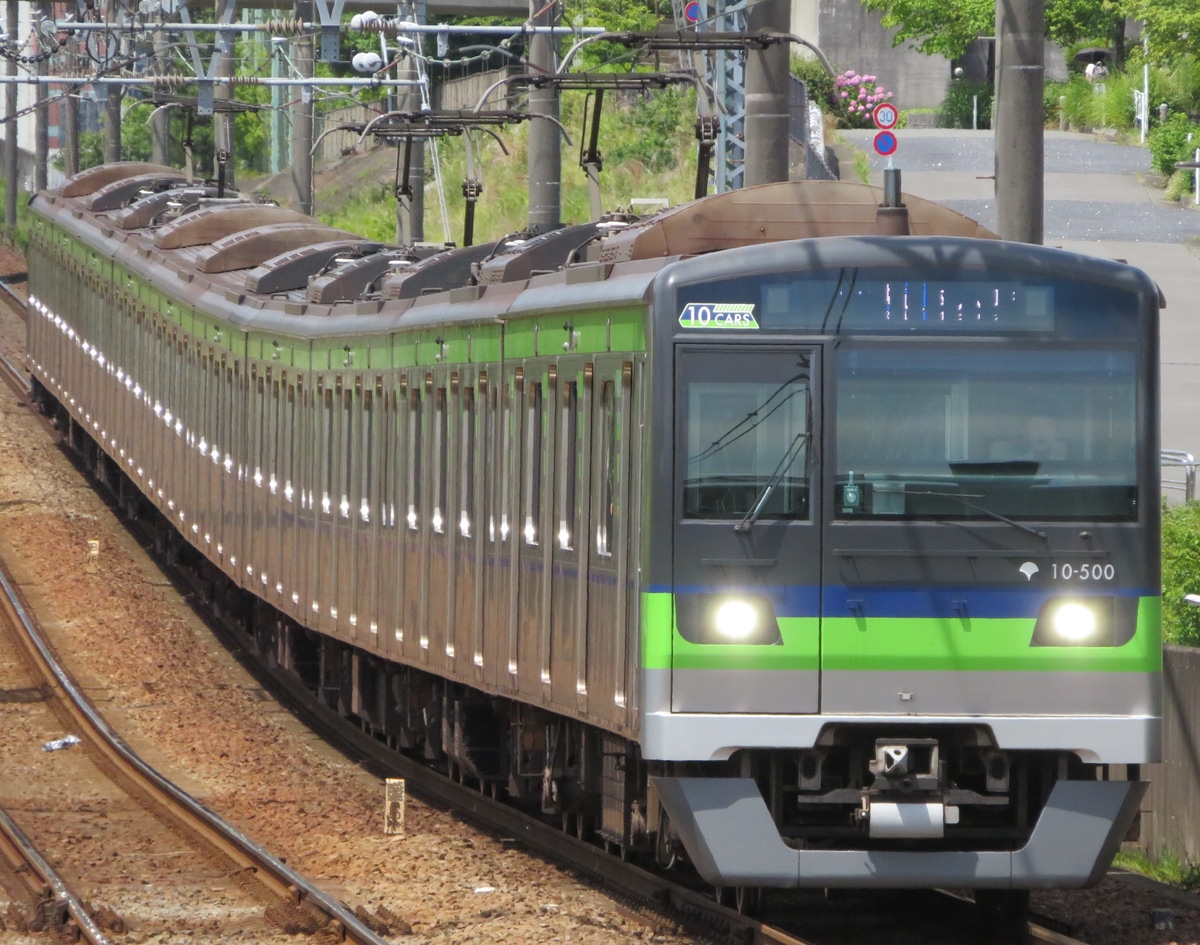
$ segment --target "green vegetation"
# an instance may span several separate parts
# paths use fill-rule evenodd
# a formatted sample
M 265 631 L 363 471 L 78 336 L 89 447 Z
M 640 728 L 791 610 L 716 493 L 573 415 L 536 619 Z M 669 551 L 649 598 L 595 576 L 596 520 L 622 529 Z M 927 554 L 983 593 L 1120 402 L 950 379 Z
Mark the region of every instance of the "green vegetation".
M 600 175 L 602 205 L 606 212 L 628 207 L 633 198 L 663 197 L 673 206 L 693 199 L 696 173 L 695 108 L 693 92 L 671 89 L 615 105 L 607 99 L 601 121 L 604 165 Z M 477 136 L 474 165 L 485 190 L 476 205 L 475 231 L 477 243 L 521 230 L 528 220 L 528 125 L 521 125 L 499 130 L 509 154 L 488 136 Z M 395 239 L 395 209 L 390 176 L 363 181 L 360 192 L 338 207 L 323 206 L 318 196 L 316 212 L 325 222 L 389 242 Z M 583 95 L 564 96 L 562 122 L 571 135 L 572 144 L 563 143 L 562 219 L 566 222 L 581 222 L 591 219 L 586 177 L 575 161 L 584 136 Z M 439 150 L 453 241 L 461 242 L 465 208 L 461 187 L 466 168 L 465 147 L 461 138 L 443 139 Z M 437 213 L 438 201 L 432 170 L 426 169 L 425 238 L 438 241 L 443 237 Z
M 1178 113 L 1168 118 L 1166 122 L 1151 129 L 1147 142 L 1151 152 L 1153 168 L 1168 178 L 1176 172 L 1175 164 L 1180 161 L 1191 160 L 1194 156 L 1194 150 L 1200 146 L 1200 126 L 1190 121 L 1185 115 Z
M 973 128 L 986 129 L 991 127 L 992 109 L 994 90 L 991 83 L 957 79 L 951 83 L 946 97 L 943 101 L 939 115 L 939 126 L 945 128 Z
M 981 35 L 993 35 L 995 23 L 995 0 L 863 0 L 866 8 L 882 12 L 884 27 L 897 27 L 894 45 L 912 41 L 921 52 L 944 55 L 952 59 L 962 56 L 971 42 Z M 1193 0 L 1057 0 L 1046 5 L 1046 33 L 1049 38 L 1063 45 L 1088 37 L 1112 35 L 1119 22 L 1123 28 L 1125 7 L 1136 3 L 1156 7 L 1178 4 L 1190 4 Z
M 1166 642 L 1200 647 L 1200 608 L 1184 602 L 1185 594 L 1200 593 L 1200 502 L 1191 502 L 1181 506 L 1164 507 L 1162 523 L 1162 576 L 1163 594 L 1162 607 L 1163 637 Z
M 11 231 L 3 230 L 3 239 L 24 253 L 27 249 L 29 241 L 29 214 L 26 196 L 19 192 L 17 203 L 17 216 L 15 228 Z M 0 207 L 4 207 L 7 197 L 7 182 L 0 180 Z
M 1200 892 L 1200 865 L 1181 860 L 1171 852 L 1152 858 L 1141 852 L 1129 852 L 1121 851 L 1115 856 L 1114 865 L 1121 869 L 1147 876 L 1159 882 L 1192 892 Z

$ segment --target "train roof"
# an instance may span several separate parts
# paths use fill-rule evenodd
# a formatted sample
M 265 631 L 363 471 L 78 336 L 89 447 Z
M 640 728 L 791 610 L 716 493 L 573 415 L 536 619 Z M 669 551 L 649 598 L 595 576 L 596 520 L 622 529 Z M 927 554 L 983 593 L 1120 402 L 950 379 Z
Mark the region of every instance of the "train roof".
M 700 199 L 642 219 L 614 218 L 556 229 L 539 235 L 517 234 L 490 244 L 467 247 L 402 247 L 371 241 L 299 213 L 189 180 L 179 169 L 137 161 L 95 167 L 34 198 L 34 210 L 74 234 L 100 255 L 115 260 L 170 295 L 241 324 L 302 336 L 312 333 L 394 331 L 398 326 L 523 317 L 551 310 L 644 303 L 656 273 L 669 261 L 726 249 L 814 237 L 874 234 L 883 190 L 865 185 L 832 181 L 802 181 L 762 185 Z M 905 195 L 911 234 L 997 238 L 976 222 L 936 203 Z

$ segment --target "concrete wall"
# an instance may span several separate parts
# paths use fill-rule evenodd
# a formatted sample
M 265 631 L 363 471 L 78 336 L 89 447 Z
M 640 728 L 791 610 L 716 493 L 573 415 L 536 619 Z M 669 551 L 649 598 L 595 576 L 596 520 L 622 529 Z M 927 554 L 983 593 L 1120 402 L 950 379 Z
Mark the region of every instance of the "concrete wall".
M 918 52 L 908 44 L 892 47 L 895 29 L 883 29 L 879 12 L 867 11 L 859 0 L 792 0 L 792 32 L 818 45 L 839 73 L 853 68 L 856 72 L 876 75 L 880 84 L 894 92 L 893 102 L 901 109 L 938 107 L 944 98 L 951 76 L 950 62 L 942 56 L 930 56 Z

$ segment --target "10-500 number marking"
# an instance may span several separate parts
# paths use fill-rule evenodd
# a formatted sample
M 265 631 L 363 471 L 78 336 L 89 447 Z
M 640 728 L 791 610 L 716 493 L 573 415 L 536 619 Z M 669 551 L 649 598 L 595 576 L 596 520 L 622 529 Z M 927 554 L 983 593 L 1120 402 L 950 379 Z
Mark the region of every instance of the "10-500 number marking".
M 1052 574 L 1054 580 L 1105 581 L 1111 581 L 1115 579 L 1115 567 L 1111 564 L 1086 564 L 1078 566 L 1070 564 L 1063 564 L 1053 563 L 1052 568 Z

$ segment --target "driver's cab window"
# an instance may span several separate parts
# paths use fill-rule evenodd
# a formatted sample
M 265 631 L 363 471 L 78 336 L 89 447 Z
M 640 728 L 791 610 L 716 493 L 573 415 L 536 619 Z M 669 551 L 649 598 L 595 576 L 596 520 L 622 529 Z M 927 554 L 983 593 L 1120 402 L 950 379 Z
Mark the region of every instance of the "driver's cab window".
M 740 519 L 761 503 L 757 518 L 793 519 L 808 517 L 809 383 L 806 364 L 794 356 L 724 352 L 711 371 L 690 370 L 683 389 L 686 454 L 684 458 L 683 515 L 685 519 Z M 694 368 L 717 355 L 696 355 L 687 362 Z

